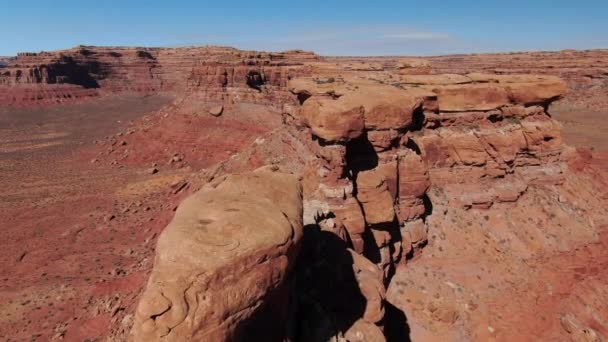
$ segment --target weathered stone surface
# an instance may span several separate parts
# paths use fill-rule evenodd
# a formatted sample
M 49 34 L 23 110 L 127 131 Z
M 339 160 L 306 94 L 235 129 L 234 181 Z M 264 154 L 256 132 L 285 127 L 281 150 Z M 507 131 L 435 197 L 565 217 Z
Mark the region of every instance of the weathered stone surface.
M 386 339 L 383 333 L 378 326 L 374 325 L 361 319 L 355 322 L 347 331 L 344 335 L 347 341 L 352 342 L 385 342 Z
M 287 81 L 290 77 L 308 75 L 310 70 L 304 67 L 304 63 L 313 62 L 318 58 L 313 54 L 301 51 L 290 51 L 279 53 L 244 51 L 223 47 L 192 47 L 160 49 L 156 48 L 100 47 L 79 46 L 68 50 L 34 53 L 23 53 L 8 61 L 0 74 L 0 105 L 29 106 L 76 102 L 113 93 L 133 92 L 147 94 L 161 92 L 177 92 L 181 93 L 193 91 L 204 93 L 206 98 L 214 100 L 237 97 L 242 101 L 269 103 L 278 99 L 288 101 Z M 259 93 L 264 89 L 272 89 L 275 93 Z
M 312 78 L 292 79 L 289 84 L 290 90 L 301 98 L 305 100 L 301 113 L 304 121 L 312 130 L 314 134 L 330 142 L 345 141 L 357 137 L 361 134 L 364 127 L 370 130 L 394 130 L 407 127 L 413 122 L 413 112 L 423 104 L 423 98 L 416 93 L 411 93 L 393 86 L 376 83 L 361 79 L 352 79 L 327 82 Z M 360 123 L 359 112 L 360 107 L 364 117 L 364 124 Z
M 158 241 L 154 268 L 137 310 L 133 334 L 135 341 L 175 341 L 198 340 L 223 341 L 243 338 L 243 324 L 263 307 L 269 296 L 282 287 L 296 256 L 297 244 L 302 234 L 302 213 L 301 190 L 296 177 L 267 171 L 257 171 L 251 173 L 232 175 L 214 182 L 193 195 L 180 205 L 174 218 L 162 234 Z M 275 317 L 277 323 L 286 317 Z
M 367 224 L 375 224 L 392 222 L 395 216 L 393 205 L 393 198 L 390 193 L 383 173 L 377 169 L 360 172 L 357 177 L 357 199 L 361 202 L 365 216 Z
M 427 228 L 422 220 L 414 220 L 416 221 L 409 222 L 404 225 L 402 229 L 402 235 L 409 235 L 409 240 L 412 244 L 414 246 L 421 244 L 427 241 Z
M 398 129 L 407 127 L 412 123 L 414 111 L 423 103 L 420 98 L 410 95 L 408 92 L 395 87 L 382 85 L 362 87 L 355 92 L 344 96 L 343 100 L 362 105 L 365 109 L 365 127 L 370 130 L 379 130 Z
M 355 104 L 345 101 L 336 100 L 325 98 L 312 98 L 305 102 L 302 108 L 302 115 L 306 123 L 311 129 L 313 134 L 329 142 L 335 142 L 346 141 L 358 137 L 363 133 L 364 125 L 364 108 L 359 104 Z
M 400 76 L 400 82 L 404 84 L 425 85 L 447 85 L 458 84 L 471 83 L 472 79 L 464 75 L 452 74 L 443 74 L 439 75 L 404 75 Z
M 430 61 L 424 59 L 418 58 L 400 58 L 396 63 L 396 68 L 399 69 L 420 68 L 427 68 L 431 66 L 431 65 Z
M 364 233 L 365 227 L 365 221 L 359 205 L 355 198 L 350 197 L 339 207 L 332 208 L 332 210 L 336 216 L 342 223 L 346 228 L 351 236 L 359 236 Z
M 399 193 L 399 189 L 400 185 L 399 182 L 398 159 L 393 160 L 385 161 L 378 163 L 377 170 L 383 175 L 387 185 L 389 192 L 394 201 Z
M 218 105 L 218 106 L 211 107 L 209 110 L 209 114 L 210 114 L 213 116 L 220 116 L 223 112 L 224 108 L 222 105 Z
M 432 181 L 436 184 L 443 184 L 451 182 L 467 182 L 485 177 L 501 177 L 519 168 L 551 162 L 555 162 L 559 158 L 562 148 L 562 141 L 559 125 L 542 117 L 538 118 L 528 117 L 516 123 L 506 122 L 499 127 L 484 126 L 474 130 L 465 130 L 450 127 L 440 128 L 416 138 L 422 153 L 422 157 L 429 166 Z
M 367 134 L 368 139 L 373 146 L 376 152 L 380 152 L 388 150 L 395 142 L 399 138 L 400 134 L 397 130 L 389 129 L 391 130 L 384 130 L 380 131 L 376 130 L 368 131 Z
M 486 111 L 499 108 L 510 103 L 509 93 L 504 87 L 490 84 L 464 84 L 462 85 L 451 85 L 432 87 L 428 88 L 437 94 L 438 98 L 439 110 L 447 112 L 480 111 Z
M 399 191 L 398 193 L 399 197 L 419 197 L 425 194 L 430 184 L 427 165 L 420 156 L 412 152 L 410 152 L 400 157 L 398 166 L 399 182 Z
M 384 317 L 385 312 L 384 305 L 384 299 L 386 295 L 386 291 L 383 282 L 383 276 L 381 270 L 373 263 L 363 256 L 351 250 L 349 250 L 351 256 L 353 260 L 353 270 L 361 292 L 366 301 L 365 308 L 362 319 L 369 323 L 379 323 Z
M 288 89 L 294 94 L 298 95 L 301 99 L 305 100 L 312 96 L 323 96 L 335 98 L 342 96 L 355 89 L 341 78 L 329 77 L 298 77 L 300 78 L 295 78 L 288 81 Z
M 470 73 L 466 75 L 466 76 L 475 82 L 503 83 L 537 83 L 541 82 L 554 81 L 561 81 L 558 77 L 543 75 L 517 74 L 496 74 L 474 73 Z
M 539 82 L 515 83 L 506 85 L 511 101 L 518 104 L 530 105 L 537 104 L 547 104 L 560 98 L 567 93 L 567 87 L 565 82 L 558 79 L 554 80 L 550 80 Z

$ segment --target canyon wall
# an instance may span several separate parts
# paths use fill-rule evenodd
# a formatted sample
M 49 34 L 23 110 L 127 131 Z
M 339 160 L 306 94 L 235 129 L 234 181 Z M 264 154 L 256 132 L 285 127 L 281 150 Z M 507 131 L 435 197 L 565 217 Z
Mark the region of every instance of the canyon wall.
M 417 58 L 382 57 L 372 58 L 342 58 L 320 57 L 312 53 L 297 50 L 274 53 L 253 51 L 245 51 L 224 47 L 138 48 L 79 46 L 73 49 L 35 53 L 21 53 L 15 58 L 0 58 L 0 105 L 26 106 L 73 102 L 110 93 L 137 92 L 147 94 L 163 91 L 181 94 L 187 89 L 205 87 L 216 90 L 208 93 L 221 98 L 222 88 L 248 87 L 259 92 L 281 84 L 285 86 L 286 78 L 294 76 L 311 76 L 310 69 L 321 64 L 323 69 L 332 69 L 344 72 L 378 72 L 389 71 L 396 74 L 465 74 L 475 72 L 504 75 L 509 74 L 535 74 L 559 76 L 567 82 L 571 92 L 563 103 L 567 105 L 588 107 L 595 110 L 606 104 L 603 99 L 607 93 L 608 59 L 604 50 L 462 55 Z M 245 93 L 239 95 L 240 100 L 264 96 Z M 236 97 L 237 92 L 227 91 Z
M 342 246 L 352 257 L 352 267 L 364 304 L 361 308 L 351 304 L 356 296 L 337 286 L 333 292 L 310 285 L 301 291 L 310 295 L 324 311 L 325 321 L 338 322 L 331 328 L 318 322 L 315 326 L 331 330 L 316 336 L 367 336 L 361 340 L 379 340 L 379 336 L 390 335 L 391 318 L 385 315 L 386 289 L 399 266 L 417 257 L 429 238 L 428 217 L 433 214 L 434 204 L 428 193 L 429 189 L 441 189 L 452 206 L 468 209 L 490 208 L 495 203 L 515 202 L 533 184 L 558 184 L 563 181 L 562 145 L 559 125 L 545 112 L 550 102 L 558 100 L 566 91 L 565 83 L 558 78 L 543 76 L 502 76 L 479 74 L 457 75 L 409 75 L 384 77 L 378 74 L 371 76 L 327 76 L 292 80 L 289 89 L 297 95 L 302 105 L 298 108 L 286 106 L 286 122 L 309 130 L 314 157 L 304 170 L 304 223 L 309 227 L 319 227 L 318 240 L 323 241 L 322 232 L 329 232 L 342 241 Z M 346 282 L 332 264 L 335 259 L 324 255 L 326 248 L 306 256 L 306 260 L 316 260 L 305 273 L 316 279 L 330 279 L 332 283 Z M 311 279 L 304 284 L 316 284 Z
M 233 88 L 252 89 L 252 92 L 265 92 L 267 88 L 276 87 L 285 84 L 290 67 L 302 66 L 304 62 L 315 61 L 318 57 L 311 53 L 300 51 L 289 51 L 282 53 L 266 53 L 217 47 L 163 49 L 159 48 L 121 48 L 81 46 L 68 50 L 34 53 L 20 53 L 16 58 L 9 60 L 0 69 L 0 105 L 26 106 L 63 103 L 73 103 L 89 98 L 112 94 L 131 93 L 150 94 L 160 92 L 182 93 L 191 88 L 205 87 L 215 96 L 221 98 L 223 93 Z M 255 97 L 244 92 L 243 97 Z
M 551 75 L 561 77 L 568 85 L 570 90 L 568 95 L 561 103 L 565 106 L 595 110 L 606 108 L 608 91 L 608 62 L 606 50 L 586 50 L 582 51 L 570 50 L 555 52 L 541 52 L 463 55 L 434 57 L 427 59 L 432 65 L 432 70 L 437 73 L 456 73 L 461 74 L 473 72 L 479 72 L 495 74 L 530 74 Z

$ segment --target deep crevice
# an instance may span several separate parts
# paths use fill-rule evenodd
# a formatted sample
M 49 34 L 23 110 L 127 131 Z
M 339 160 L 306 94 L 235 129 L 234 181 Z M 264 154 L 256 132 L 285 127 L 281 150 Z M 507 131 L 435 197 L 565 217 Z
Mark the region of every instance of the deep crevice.
M 262 90 L 263 85 L 264 87 L 266 81 L 264 76 L 260 71 L 252 70 L 250 71 L 249 71 L 246 77 L 246 83 L 249 87 L 257 90 L 261 92 Z
M 412 123 L 410 127 L 410 131 L 419 131 L 423 129 L 424 128 L 425 116 L 424 111 L 422 106 L 420 106 L 413 112 L 413 116 Z
M 367 137 L 367 133 L 360 137 L 349 141 L 346 147 L 346 160 L 348 169 L 352 171 L 354 180 L 356 178 L 357 174 L 362 171 L 371 170 L 378 166 L 379 158 L 373 146 Z
M 317 225 L 306 225 L 304 229 L 301 248 L 295 267 L 296 280 L 295 289 L 297 300 L 295 319 L 295 341 L 326 341 L 340 332 L 345 332 L 363 315 L 366 301 L 359 288 L 358 283 L 352 267 L 353 260 L 348 249 L 348 244 L 332 232 L 324 231 Z

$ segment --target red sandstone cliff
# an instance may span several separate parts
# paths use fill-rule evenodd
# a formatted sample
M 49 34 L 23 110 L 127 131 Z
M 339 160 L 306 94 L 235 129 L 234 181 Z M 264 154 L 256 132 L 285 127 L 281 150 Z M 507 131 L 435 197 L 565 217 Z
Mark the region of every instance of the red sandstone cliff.
M 33 53 L 21 53 L 0 69 L 0 105 L 30 106 L 32 105 L 75 102 L 90 97 L 95 97 L 110 93 L 136 92 L 141 93 L 170 92 L 181 93 L 187 89 L 201 87 L 215 90 L 214 95 L 220 96 L 225 88 L 251 88 L 260 92 L 269 87 L 276 87 L 286 83 L 290 67 L 296 67 L 307 61 L 313 61 L 317 58 L 314 54 L 301 51 L 290 51 L 282 53 L 265 53 L 216 47 L 163 49 L 157 48 L 113 48 L 80 46 L 73 49 L 60 51 Z

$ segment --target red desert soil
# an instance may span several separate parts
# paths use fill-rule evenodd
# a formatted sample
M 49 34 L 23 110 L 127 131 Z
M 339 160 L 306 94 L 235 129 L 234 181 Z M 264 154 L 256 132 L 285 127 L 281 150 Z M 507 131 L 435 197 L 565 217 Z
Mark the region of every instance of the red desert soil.
M 0 260 L 4 266 L 0 275 L 0 303 L 3 308 L 0 320 L 0 335 L 12 340 L 63 338 L 76 341 L 95 340 L 113 333 L 124 336 L 131 325 L 133 305 L 149 274 L 157 235 L 168 223 L 176 206 L 188 193 L 197 180 L 193 172 L 228 158 L 280 124 L 280 115 L 258 105 L 237 105 L 216 118 L 204 112 L 199 115 L 157 112 L 162 107 L 170 103 L 171 97 L 158 95 L 145 97 L 113 97 L 75 105 L 33 109 L 3 109 L 0 118 L 2 123 L 0 159 L 1 185 L 4 190 L 0 196 L 3 239 L 0 250 Z M 231 131 L 240 133 L 230 137 Z
M 95 157 L 95 142 L 124 129 L 128 122 L 155 111 L 170 101 L 168 96 L 110 98 L 75 106 L 34 109 L 3 109 L 0 115 L 2 124 L 0 158 L 1 186 L 0 205 L 3 237 L 0 250 L 1 269 L 0 300 L 3 309 L 0 321 L 0 335 L 9 340 L 44 340 L 64 336 L 70 340 L 84 340 L 105 334 L 114 315 L 125 306 L 115 299 L 117 293 L 136 295 L 146 275 L 140 269 L 152 247 L 155 234 L 166 224 L 171 212 L 171 203 L 154 194 L 168 192 L 168 184 L 179 178 L 182 171 L 171 171 L 157 178 L 137 168 L 124 169 L 91 162 Z
M 608 131 L 608 109 L 601 111 L 594 111 L 583 108 L 570 108 L 558 105 L 552 112 L 553 117 L 563 124 L 563 133 L 566 144 L 580 148 L 589 149 L 593 156 L 593 162 L 605 170 L 608 170 L 608 139 L 606 135 Z

